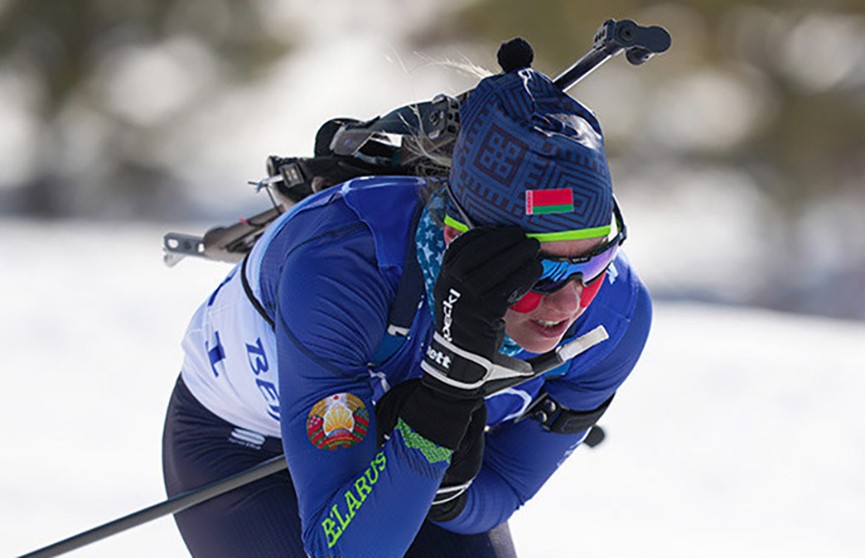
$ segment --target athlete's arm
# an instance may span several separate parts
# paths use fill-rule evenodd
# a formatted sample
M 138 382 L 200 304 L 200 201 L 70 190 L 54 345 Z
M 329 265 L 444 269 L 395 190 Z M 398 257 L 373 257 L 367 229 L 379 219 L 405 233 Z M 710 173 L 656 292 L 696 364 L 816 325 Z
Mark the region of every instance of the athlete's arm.
M 464 507 L 457 517 L 441 524 L 444 528 L 461 533 L 485 532 L 505 521 L 537 492 L 584 438 L 586 431 L 570 434 L 549 432 L 536 420 L 529 418 L 516 423 L 508 422 L 494 428 L 487 434 L 483 465 L 479 474 L 465 495 Z M 641 287 L 628 329 L 613 351 L 596 365 L 572 380 L 566 378 L 547 382 L 546 391 L 560 403 L 573 410 L 588 411 L 596 408 L 608 400 L 625 380 L 635 366 L 647 339 L 651 318 L 651 303 L 647 292 Z
M 377 268 L 374 241 L 364 225 L 357 224 L 342 231 L 331 231 L 326 238 L 306 243 L 288 254 L 278 288 L 278 309 L 275 322 L 279 363 L 282 442 L 297 493 L 306 550 L 312 556 L 402 556 L 416 535 L 444 473 L 451 453 L 420 437 L 402 422 L 384 445 L 377 449 L 371 386 L 367 363 L 384 335 L 389 305 L 394 298 L 397 278 Z

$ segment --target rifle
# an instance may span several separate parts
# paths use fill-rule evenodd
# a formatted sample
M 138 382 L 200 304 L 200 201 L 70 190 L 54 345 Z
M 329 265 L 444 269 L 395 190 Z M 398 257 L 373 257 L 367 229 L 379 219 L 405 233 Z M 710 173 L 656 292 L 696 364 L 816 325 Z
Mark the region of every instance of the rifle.
M 167 233 L 164 239 L 165 263 L 171 267 L 188 255 L 229 262 L 240 261 L 270 224 L 293 205 L 315 192 L 359 176 L 394 174 L 430 176 L 447 176 L 447 167 L 437 161 L 429 146 L 441 153 L 451 151 L 459 130 L 459 106 L 472 91 L 468 91 L 454 98 L 440 95 L 428 102 L 411 104 L 365 122 L 349 119 L 333 119 L 322 125 L 316 136 L 314 156 L 310 158 L 269 156 L 267 160 L 267 177 L 253 184 L 258 192 L 265 189 L 274 207 L 228 226 L 211 228 L 202 237 L 179 233 Z M 280 455 L 241 472 L 176 496 L 24 555 L 18 558 L 50 558 L 64 554 L 169 514 L 174 514 L 286 468 L 285 456 Z M 642 27 L 630 20 L 608 20 L 596 31 L 593 47 L 553 81 L 565 92 L 603 63 L 624 51 L 629 62 L 638 65 L 670 48 L 670 34 L 660 26 Z M 527 360 L 530 370 L 525 375 L 488 381 L 483 391 L 488 396 L 553 369 L 607 338 L 606 329 L 599 327 L 554 350 Z M 586 443 L 593 447 L 603 439 L 603 431 L 595 426 L 587 436 Z M 392 143 L 389 136 L 402 136 L 401 144 Z
M 267 177 L 250 183 L 258 191 L 266 191 L 272 203 L 272 208 L 226 226 L 215 226 L 200 236 L 174 232 L 167 233 L 163 238 L 164 261 L 170 268 L 187 256 L 237 263 L 248 253 L 270 223 L 307 196 L 356 177 L 378 175 L 409 175 L 431 177 L 447 177 L 448 169 L 441 159 L 449 159 L 459 131 L 459 107 L 472 90 L 454 97 L 439 94 L 430 101 L 410 104 L 367 121 L 343 118 L 326 121 L 316 133 L 313 157 L 289 157 L 269 156 L 266 161 Z M 672 43 L 667 29 L 657 26 L 643 27 L 630 20 L 609 20 L 604 22 L 595 34 L 592 47 L 553 81 L 565 92 L 607 61 L 623 51 L 631 65 L 641 65 L 653 56 L 666 51 Z

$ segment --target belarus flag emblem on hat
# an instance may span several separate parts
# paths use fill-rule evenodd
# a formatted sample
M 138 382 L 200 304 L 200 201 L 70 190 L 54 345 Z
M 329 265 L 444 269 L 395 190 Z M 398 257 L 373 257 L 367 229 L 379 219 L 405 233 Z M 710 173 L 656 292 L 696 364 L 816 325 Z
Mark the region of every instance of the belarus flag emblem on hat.
M 527 190 L 525 194 L 525 207 L 526 215 L 565 213 L 574 211 L 573 194 L 572 188 L 563 188 L 561 189 L 539 190 Z

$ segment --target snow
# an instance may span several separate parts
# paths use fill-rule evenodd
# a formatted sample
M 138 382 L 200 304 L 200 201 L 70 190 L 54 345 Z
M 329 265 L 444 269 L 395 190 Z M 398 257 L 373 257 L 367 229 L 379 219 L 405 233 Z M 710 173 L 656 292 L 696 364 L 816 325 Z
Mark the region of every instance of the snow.
M 580 447 L 536 497 L 514 516 L 510 525 L 521 556 L 639 557 L 858 557 L 865 554 L 861 530 L 865 525 L 865 427 L 860 406 L 865 389 L 865 324 L 699 304 L 657 302 L 653 331 L 643 359 L 602 422 L 609 434 L 606 443 L 594 450 Z M 0 220 L 0 235 L 6 246 L 0 270 L 0 368 L 6 389 L 0 390 L 0 424 L 4 426 L 0 476 L 0 556 L 22 554 L 163 500 L 160 458 L 160 438 L 164 409 L 181 361 L 179 342 L 191 313 L 228 270 L 225 264 L 187 260 L 170 270 L 161 264 L 161 236 L 167 229 L 195 232 L 206 226 L 105 225 Z M 164 518 L 69 554 L 80 557 L 187 556 L 172 519 Z

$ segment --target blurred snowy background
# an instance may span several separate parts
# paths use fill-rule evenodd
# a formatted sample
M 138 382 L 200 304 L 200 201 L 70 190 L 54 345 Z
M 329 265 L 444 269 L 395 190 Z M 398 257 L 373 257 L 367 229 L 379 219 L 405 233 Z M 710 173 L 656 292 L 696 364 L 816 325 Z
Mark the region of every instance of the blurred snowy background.
M 441 62 L 474 63 L 494 71 L 497 43 L 521 34 L 535 45 L 538 68 L 556 75 L 589 47 L 593 31 L 608 17 L 666 26 L 674 37 L 672 50 L 637 69 L 616 58 L 571 91 L 601 117 L 617 191 L 632 234 L 626 248 L 658 301 L 655 325 L 646 356 L 605 420 L 611 439 L 597 451 L 581 450 L 512 523 L 521 556 L 862 556 L 865 521 L 865 427 L 860 404 L 865 388 L 865 1 L 828 0 L 815 6 L 782 0 L 671 2 L 540 0 L 318 2 L 159 0 L 98 1 L 0 0 L 0 236 L 6 245 L 0 269 L 0 364 L 7 388 L 0 391 L 0 420 L 6 427 L 0 467 L 0 556 L 17 555 L 162 499 L 159 454 L 162 414 L 180 362 L 179 339 L 194 308 L 228 270 L 224 264 L 188 260 L 171 270 L 161 265 L 161 235 L 170 229 L 196 233 L 264 209 L 268 202 L 244 184 L 263 176 L 266 155 L 310 155 L 317 126 L 336 115 L 367 119 L 408 102 L 464 91 L 477 79 Z M 184 556 L 171 519 L 163 520 L 77 552 L 72 556 Z

